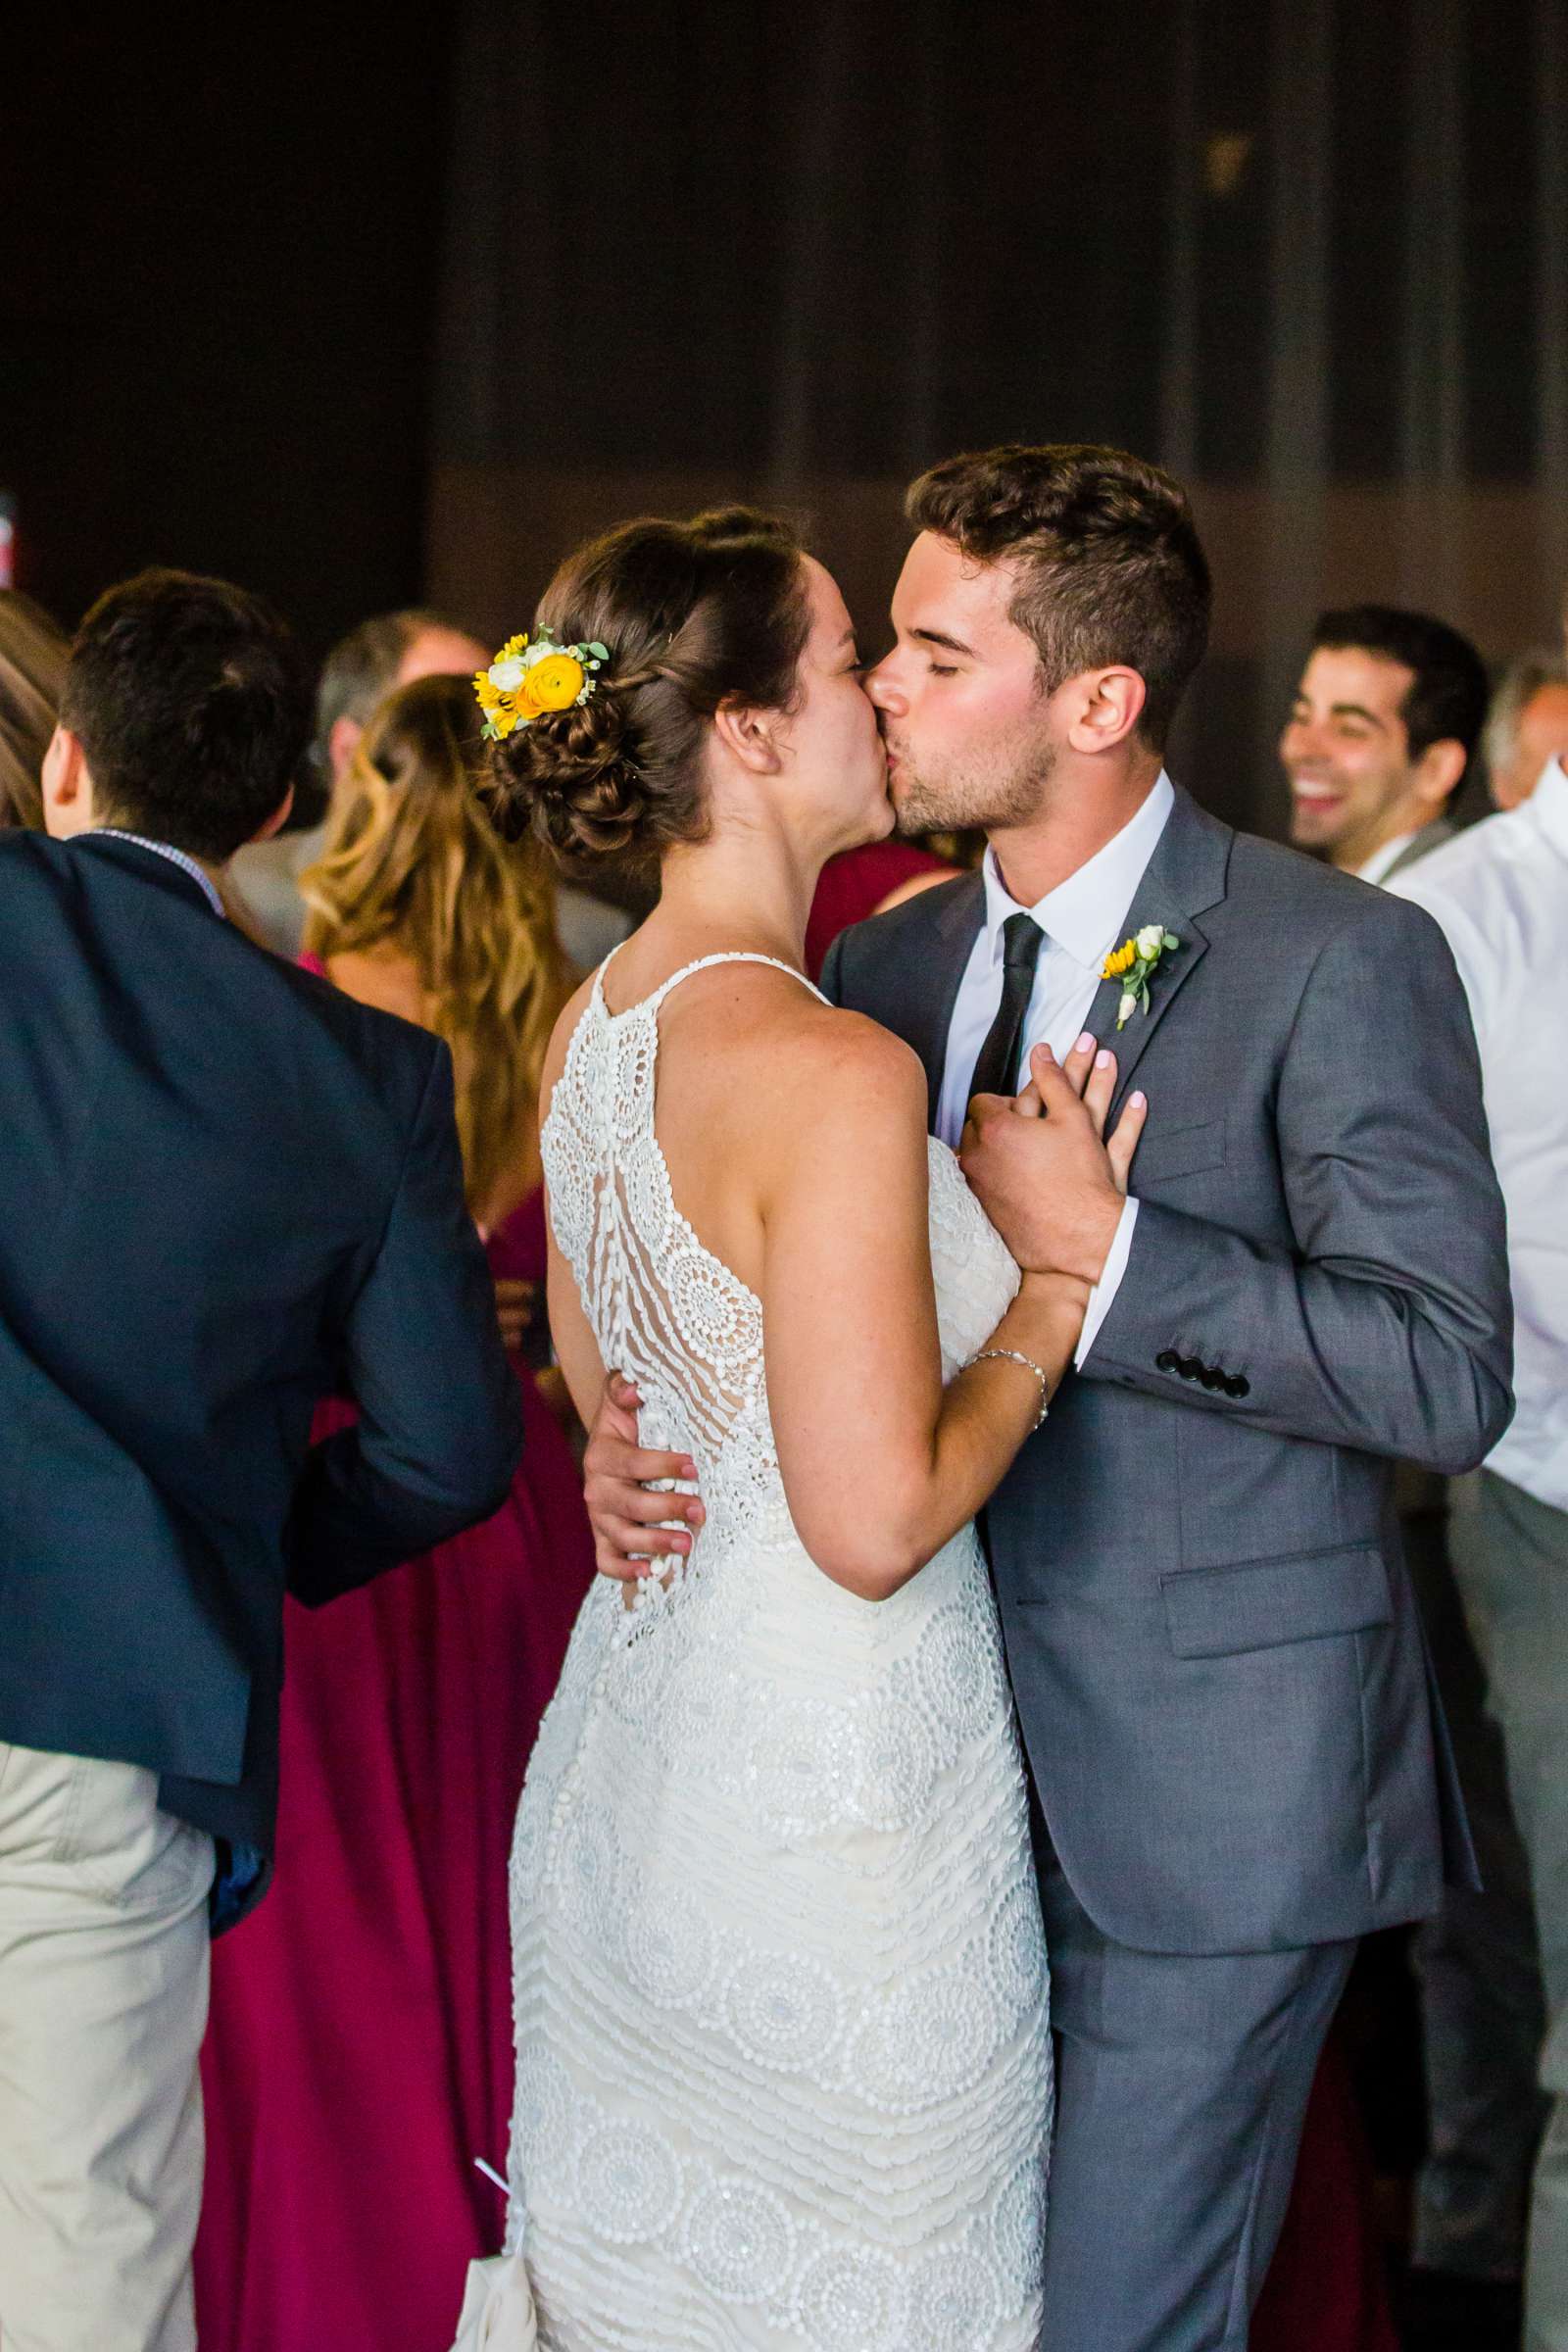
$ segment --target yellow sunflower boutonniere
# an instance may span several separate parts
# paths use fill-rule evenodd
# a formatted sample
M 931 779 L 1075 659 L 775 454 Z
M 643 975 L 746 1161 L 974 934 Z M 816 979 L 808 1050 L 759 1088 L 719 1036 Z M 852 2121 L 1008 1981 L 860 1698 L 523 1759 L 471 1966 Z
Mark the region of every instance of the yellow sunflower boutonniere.
M 596 690 L 596 674 L 609 658 L 607 648 L 597 641 L 559 646 L 549 625 L 541 625 L 531 641 L 526 635 L 514 636 L 503 645 L 488 669 L 474 674 L 474 689 L 486 718 L 481 732 L 488 741 L 502 741 L 516 728 L 551 713 L 587 703 Z
M 1102 978 L 1122 982 L 1116 1026 L 1119 1032 L 1135 1009 L 1149 1010 L 1149 982 L 1156 971 L 1164 955 L 1181 947 L 1180 938 L 1157 924 L 1145 926 L 1105 958 Z

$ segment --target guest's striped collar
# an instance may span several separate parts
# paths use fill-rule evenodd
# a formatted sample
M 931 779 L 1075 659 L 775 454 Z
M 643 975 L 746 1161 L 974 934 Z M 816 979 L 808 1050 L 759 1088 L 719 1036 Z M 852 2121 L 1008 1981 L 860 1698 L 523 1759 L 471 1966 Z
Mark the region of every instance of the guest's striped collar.
M 117 827 L 98 826 L 85 829 L 76 839 L 108 838 L 123 841 L 158 855 L 179 867 L 198 885 L 215 912 L 222 919 L 226 919 L 226 912 L 220 896 L 210 876 L 195 858 L 177 848 Z

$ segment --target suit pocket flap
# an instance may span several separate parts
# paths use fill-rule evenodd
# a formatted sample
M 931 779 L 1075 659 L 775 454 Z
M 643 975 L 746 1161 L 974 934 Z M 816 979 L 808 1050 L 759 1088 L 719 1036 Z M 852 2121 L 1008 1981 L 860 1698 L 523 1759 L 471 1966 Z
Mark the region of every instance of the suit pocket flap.
M 1363 1545 L 1169 1575 L 1160 1579 L 1171 1645 L 1177 1656 L 1217 1656 L 1370 1629 L 1391 1622 L 1392 1606 L 1386 1567 L 1376 1545 Z
M 1139 1146 L 1134 1164 L 1135 1183 L 1167 1181 L 1222 1165 L 1225 1161 L 1227 1121 L 1224 1116 L 1175 1128 L 1163 1128 L 1155 1118 Z

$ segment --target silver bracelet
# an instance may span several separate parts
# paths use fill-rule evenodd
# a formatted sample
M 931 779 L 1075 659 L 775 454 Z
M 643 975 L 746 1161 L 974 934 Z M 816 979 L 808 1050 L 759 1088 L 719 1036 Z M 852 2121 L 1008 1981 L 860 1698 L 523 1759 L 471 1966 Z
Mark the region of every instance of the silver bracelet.
M 971 1365 L 987 1360 L 1008 1360 L 1016 1363 L 1033 1373 L 1040 1385 L 1041 1398 L 1039 1411 L 1031 1429 L 1031 1435 L 1042 1426 L 1048 1417 L 1051 1389 L 1049 1378 L 1044 1369 L 1032 1359 L 1020 1352 L 1010 1348 L 989 1348 L 981 1351 L 970 1359 Z

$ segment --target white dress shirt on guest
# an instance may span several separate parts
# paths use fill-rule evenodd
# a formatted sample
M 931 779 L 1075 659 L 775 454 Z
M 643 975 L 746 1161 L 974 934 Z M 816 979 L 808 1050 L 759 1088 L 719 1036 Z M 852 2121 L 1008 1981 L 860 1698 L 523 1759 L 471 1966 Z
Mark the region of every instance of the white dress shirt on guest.
M 1530 801 L 1472 827 L 1395 879 L 1391 890 L 1425 906 L 1444 927 L 1466 989 L 1480 1051 L 1494 1155 L 1507 1210 L 1509 1254 L 1516 1321 L 1516 1416 L 1486 1466 L 1545 1504 L 1568 1511 L 1568 1026 L 1563 1004 L 1563 950 L 1568 931 L 1568 774 L 1553 760 Z
M 986 914 L 963 974 L 952 1015 L 937 1124 L 938 1135 L 956 1149 L 965 1120 L 970 1077 L 1002 1001 L 1004 926 L 1008 916 L 1027 910 L 1046 934 L 1040 951 L 1015 1083 L 1023 1083 L 1029 1051 L 1042 1042 L 1062 1061 L 1084 1029 L 1108 955 L 1120 945 L 1132 902 L 1174 806 L 1174 789 L 1163 770 L 1135 815 L 1097 855 L 1035 905 L 1023 910 L 1006 890 L 993 850 L 988 847 L 983 863 Z M 1075 1361 L 1082 1365 L 1114 1298 L 1127 1264 L 1137 1213 L 1137 1200 L 1128 1200 L 1099 1284 L 1093 1292 Z M 1115 1035 L 1099 1041 L 1115 1051 Z

